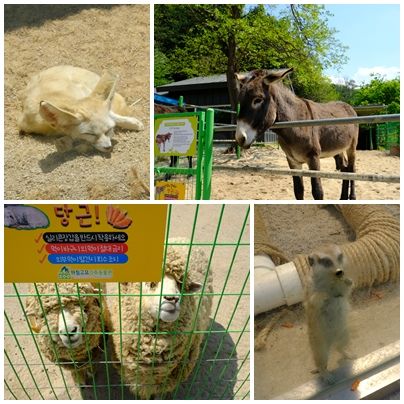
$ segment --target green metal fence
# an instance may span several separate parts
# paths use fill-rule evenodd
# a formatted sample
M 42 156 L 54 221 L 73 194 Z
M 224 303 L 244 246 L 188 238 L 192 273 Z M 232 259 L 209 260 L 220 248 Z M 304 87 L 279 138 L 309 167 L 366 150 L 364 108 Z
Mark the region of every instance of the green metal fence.
M 376 141 L 378 149 L 386 150 L 390 150 L 391 146 L 396 146 L 400 144 L 400 122 L 385 122 L 387 123 L 378 124 L 376 128 Z
M 172 167 L 168 167 L 164 161 L 160 161 L 155 158 L 155 165 L 154 169 L 155 177 L 155 182 L 159 180 L 180 181 L 186 185 L 186 195 L 185 199 L 198 200 L 209 200 L 211 192 L 213 153 L 213 140 L 214 112 L 212 108 L 205 111 L 165 114 L 156 114 L 154 119 L 175 117 L 180 118 L 198 116 L 197 151 L 197 156 L 192 156 L 193 168 L 186 167 L 189 161 L 187 157 L 179 156 L 176 161 L 176 166 Z
M 162 276 L 164 272 L 167 247 L 173 238 L 185 237 L 190 243 L 178 243 L 187 246 L 188 255 L 187 266 L 196 246 L 204 251 L 208 259 L 206 274 L 211 269 L 213 277 L 213 306 L 210 317 L 210 325 L 204 333 L 199 356 L 193 372 L 184 382 L 177 384 L 173 392 L 157 398 L 168 399 L 249 399 L 249 375 L 249 301 L 249 205 L 169 205 L 165 243 L 166 248 L 162 265 Z M 89 362 L 82 364 L 72 360 L 67 363 L 75 370 L 71 372 L 48 360 L 43 354 L 38 343 L 38 336 L 30 327 L 25 308 L 25 299 L 32 294 L 29 284 L 5 284 L 5 312 L 4 369 L 5 399 L 134 399 L 118 367 L 114 366 L 123 358 L 114 358 L 111 352 L 112 337 L 113 332 L 108 330 L 107 322 L 102 320 L 98 355 L 94 357 L 89 353 Z M 121 284 L 108 284 L 107 290 L 97 294 L 104 295 L 107 306 L 110 298 L 121 299 Z M 84 364 L 92 369 L 92 376 L 80 385 L 72 377 Z M 175 335 L 185 334 L 192 335 L 195 329 L 184 331 L 178 328 Z M 139 326 L 132 333 L 137 339 L 142 333 Z M 63 296 L 56 286 L 56 296 L 60 304 Z M 199 304 L 206 293 L 202 290 L 199 297 Z M 145 296 L 140 288 L 140 305 Z M 122 339 L 126 333 L 115 331 Z M 153 357 L 159 353 L 154 345 Z M 46 335 L 49 339 L 51 333 L 48 326 Z M 39 293 L 34 283 L 34 296 Z M 155 335 L 161 333 L 157 324 Z M 83 298 L 77 286 L 77 296 Z M 120 308 L 118 313 L 110 313 L 121 317 Z M 104 313 L 105 309 L 101 303 L 100 309 Z M 81 307 L 81 319 L 85 315 Z M 86 331 L 82 331 L 86 341 Z M 42 300 L 47 295 L 41 295 Z

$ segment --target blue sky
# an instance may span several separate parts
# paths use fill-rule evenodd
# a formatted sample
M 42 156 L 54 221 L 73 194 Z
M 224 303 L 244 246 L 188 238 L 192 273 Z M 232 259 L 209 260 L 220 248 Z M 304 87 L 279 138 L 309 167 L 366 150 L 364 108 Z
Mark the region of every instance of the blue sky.
M 347 64 L 342 66 L 340 71 L 328 70 L 324 72 L 335 81 L 342 78 L 354 79 L 358 84 L 369 81 L 370 72 L 380 73 L 388 78 L 395 78 L 399 72 L 400 60 L 400 6 L 396 4 L 341 4 L 333 5 L 329 4 L 325 6 L 334 16 L 329 18 L 329 26 L 335 28 L 339 31 L 336 36 L 343 44 L 349 46 L 347 53 L 349 60 Z
M 349 61 L 340 67 L 339 71 L 335 69 L 329 69 L 324 72 L 334 83 L 343 83 L 345 79 L 353 79 L 358 84 L 370 82 L 370 73 L 379 73 L 388 79 L 397 78 L 400 68 L 400 4 L 325 4 L 326 9 L 334 15 L 328 18 L 328 26 L 337 30 L 336 36 L 344 46 L 348 46 L 346 53 Z M 276 14 L 289 5 L 283 5 L 277 4 L 276 8 L 271 11 Z

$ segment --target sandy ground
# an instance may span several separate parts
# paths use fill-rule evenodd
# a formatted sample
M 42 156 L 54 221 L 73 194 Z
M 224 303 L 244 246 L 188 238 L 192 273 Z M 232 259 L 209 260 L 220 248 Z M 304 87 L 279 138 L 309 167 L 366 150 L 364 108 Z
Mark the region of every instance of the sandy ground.
M 266 174 L 260 174 L 255 172 L 231 171 L 215 170 L 212 179 L 212 192 L 211 199 L 278 200 L 294 200 L 292 177 Z M 263 166 L 269 168 L 289 168 L 283 150 L 268 146 L 264 147 L 255 147 L 243 152 L 242 156 L 238 161 L 234 154 L 223 154 L 220 149 L 215 149 L 214 165 L 227 166 Z M 400 157 L 392 156 L 382 151 L 357 151 L 357 173 L 364 174 L 399 175 L 400 171 Z M 356 194 L 358 200 L 400 200 L 400 187 L 398 183 L 389 183 L 356 181 Z M 341 180 L 323 179 L 324 198 L 330 200 L 336 200 L 340 198 L 341 188 Z M 321 169 L 324 171 L 335 172 L 334 158 L 321 159 Z M 312 199 L 310 179 L 306 176 L 304 180 L 305 190 L 305 199 Z
M 249 221 L 247 221 L 240 245 L 232 265 L 235 246 L 217 246 L 212 258 L 215 297 L 211 317 L 213 321 L 212 332 L 204 341 L 202 346 L 206 345 L 199 370 L 194 372 L 188 380 L 194 381 L 192 385 L 185 382 L 180 386 L 175 398 L 212 399 L 240 399 L 249 397 L 249 356 L 250 337 L 248 320 L 249 316 Z M 14 337 L 5 335 L 5 380 L 9 387 L 5 387 L 5 399 L 13 399 L 10 389 L 18 399 L 27 399 L 24 388 L 32 399 L 41 398 L 33 380 L 38 384 L 41 393 L 45 399 L 55 399 L 46 375 L 48 374 L 57 397 L 62 400 L 69 398 L 61 376 L 62 371 L 72 399 L 94 398 L 93 387 L 79 389 L 75 385 L 70 372 L 62 370 L 44 358 L 45 367 L 41 364 L 40 357 L 30 335 Z M 237 242 L 247 213 L 247 205 L 226 205 L 217 242 L 225 244 Z M 200 207 L 196 222 L 194 243 L 213 243 L 221 209 L 221 205 L 205 205 Z M 172 217 L 170 229 L 170 237 L 191 237 L 196 207 L 192 205 L 177 206 L 172 207 Z M 99 363 L 96 382 L 98 399 L 122 399 L 119 375 L 112 366 L 108 366 L 111 388 L 108 396 L 108 389 L 100 386 L 107 384 L 106 365 Z M 17 297 L 6 297 L 5 302 L 5 313 L 16 333 L 30 333 Z M 15 294 L 13 286 L 6 283 L 5 294 Z M 6 356 L 8 356 L 23 384 L 19 383 Z M 18 284 L 18 292 L 22 293 L 27 290 L 27 284 Z M 134 399 L 125 388 L 124 399 Z M 10 327 L 5 320 L 5 334 L 10 333 Z M 21 352 L 23 352 L 29 367 L 25 364 Z M 108 292 L 117 285 L 109 284 Z M 205 248 L 210 254 L 210 247 Z
M 149 5 L 112 6 L 82 5 L 55 5 L 51 7 L 36 5 L 5 5 L 5 199 L 148 199 L 148 194 L 140 183 L 149 184 Z M 113 152 L 107 154 L 92 150 L 86 153 L 74 151 L 58 153 L 52 140 L 39 135 L 18 135 L 17 120 L 22 108 L 21 94 L 33 74 L 50 67 L 65 64 L 78 66 L 100 74 L 105 70 L 110 70 L 120 75 L 117 91 L 124 96 L 129 104 L 137 102 L 133 107 L 134 115 L 144 123 L 145 129 L 139 133 L 120 129 L 115 131 Z
M 309 372 L 315 368 L 308 341 L 307 332 L 302 305 L 297 305 L 261 314 L 255 317 L 255 337 L 274 318 L 281 313 L 281 317 L 276 323 L 275 327 L 270 333 L 263 349 L 255 351 L 255 399 L 271 399 L 303 384 L 317 377 Z M 354 240 L 354 232 L 348 227 L 343 218 L 330 204 L 323 209 L 318 205 L 263 205 L 264 214 L 271 217 L 268 227 L 272 243 L 283 251 L 290 260 L 298 254 L 311 252 L 315 246 L 329 242 L 342 243 Z M 399 340 L 399 284 L 386 284 L 369 290 L 355 291 L 352 297 L 352 310 L 350 318 L 351 335 L 352 339 L 350 351 L 358 358 L 393 342 Z M 392 214 L 399 219 L 399 205 L 384 205 Z M 330 362 L 330 370 L 338 367 L 339 356 L 333 353 Z

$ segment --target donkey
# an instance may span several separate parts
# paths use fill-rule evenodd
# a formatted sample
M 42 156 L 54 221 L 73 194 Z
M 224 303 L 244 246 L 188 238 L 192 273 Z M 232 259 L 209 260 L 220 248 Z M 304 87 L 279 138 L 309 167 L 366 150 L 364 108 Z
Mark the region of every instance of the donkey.
M 299 98 L 281 83 L 282 79 L 294 69 L 288 68 L 279 70 L 255 70 L 246 75 L 236 73 L 239 89 L 239 96 L 240 110 L 237 121 L 236 141 L 242 148 L 249 148 L 256 138 L 258 133 L 264 132 L 276 122 L 300 120 L 307 120 L 356 116 L 355 112 L 351 106 L 342 102 L 317 103 L 306 99 Z M 320 158 L 334 157 L 337 170 L 344 172 L 355 172 L 355 155 L 358 138 L 358 124 L 353 124 L 331 126 L 301 127 L 274 129 L 281 147 L 285 153 L 290 169 L 302 169 L 302 164 L 306 163 L 311 170 L 320 170 Z M 354 181 L 343 180 L 342 186 L 341 199 L 356 199 Z M 303 177 L 293 176 L 293 180 L 295 199 L 304 199 Z M 323 192 L 320 178 L 311 178 L 313 199 L 323 199 Z

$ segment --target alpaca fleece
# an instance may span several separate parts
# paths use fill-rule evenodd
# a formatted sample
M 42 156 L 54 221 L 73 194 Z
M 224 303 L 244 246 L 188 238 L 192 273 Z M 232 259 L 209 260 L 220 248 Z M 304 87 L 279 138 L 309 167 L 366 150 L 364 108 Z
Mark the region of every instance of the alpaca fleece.
M 101 310 L 98 296 L 84 296 L 84 294 L 95 293 L 94 288 L 90 283 L 60 283 L 57 287 L 60 294 L 73 294 L 70 296 L 60 296 L 60 304 L 54 283 L 36 283 L 39 295 L 48 294 L 52 294 L 52 296 L 31 296 L 26 299 L 26 313 L 30 321 L 32 329 L 38 333 L 37 338 L 38 345 L 43 354 L 52 362 L 57 362 L 66 369 L 73 370 L 78 366 L 73 364 L 65 364 L 62 362 L 81 362 L 78 367 L 82 370 L 90 367 L 89 359 L 89 351 L 92 352 L 99 346 L 100 336 L 102 332 L 101 317 Z M 97 333 L 83 335 L 83 344 L 76 348 L 72 349 L 65 347 L 60 339 L 53 341 L 49 332 L 54 333 L 58 333 L 58 321 L 61 305 L 72 313 L 81 313 L 80 304 L 82 309 L 87 315 L 87 321 L 83 331 Z M 35 288 L 32 285 L 30 293 L 36 294 Z M 103 310 L 108 309 L 103 303 Z M 77 286 L 80 294 L 80 298 L 77 291 Z M 42 302 L 43 311 L 41 307 L 40 301 Z
M 206 277 L 205 287 L 199 293 L 181 297 L 181 306 L 179 318 L 174 322 L 170 323 L 154 319 L 143 306 L 143 302 L 149 297 L 144 295 L 140 297 L 140 283 L 130 283 L 122 284 L 121 291 L 121 308 L 117 298 L 113 303 L 112 317 L 113 343 L 116 357 L 121 363 L 121 369 L 125 382 L 130 385 L 130 390 L 140 398 L 145 399 L 164 393 L 171 392 L 181 382 L 187 379 L 194 368 L 200 353 L 200 347 L 204 334 L 199 332 L 207 329 L 210 323 L 209 316 L 212 304 L 212 296 L 205 296 L 213 291 L 211 271 L 207 275 L 208 267 L 208 260 L 201 248 L 194 246 L 190 258 L 186 278 L 185 273 L 188 252 L 188 246 L 168 246 L 167 251 L 165 274 L 170 275 L 179 283 L 184 283 L 184 290 L 186 294 L 191 282 L 198 282 L 203 285 Z M 170 242 L 179 242 L 183 239 L 177 239 Z M 128 296 L 128 294 L 136 294 L 139 296 Z M 121 323 L 118 317 L 121 311 Z

